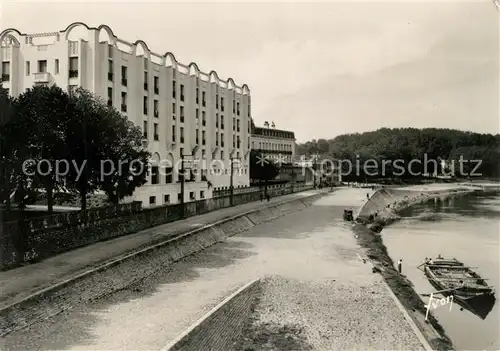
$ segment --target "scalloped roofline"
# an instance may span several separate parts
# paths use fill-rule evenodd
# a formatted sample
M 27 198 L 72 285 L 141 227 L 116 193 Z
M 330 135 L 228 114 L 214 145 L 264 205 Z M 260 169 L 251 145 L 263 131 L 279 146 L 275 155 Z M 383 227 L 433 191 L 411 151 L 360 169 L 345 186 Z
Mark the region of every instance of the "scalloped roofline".
M 118 48 L 116 43 L 119 43 L 130 46 L 131 50 L 131 54 L 135 54 L 137 57 L 137 48 L 140 44 L 144 50 L 144 56 L 149 59 L 153 56 L 160 58 L 163 66 L 167 66 L 167 58 L 169 58 L 172 62 L 171 66 L 178 70 L 179 67 L 187 71 L 187 75 L 195 75 L 203 80 L 211 83 L 215 83 L 219 86 L 230 90 L 234 90 L 241 94 L 248 95 L 250 94 L 250 90 L 247 84 L 237 85 L 232 78 L 228 78 L 227 80 L 221 79 L 216 71 L 212 70 L 208 73 L 201 70 L 196 62 L 191 62 L 187 65 L 184 64 L 178 61 L 173 53 L 167 51 L 163 56 L 150 50 L 146 42 L 141 39 L 139 39 L 132 43 L 117 37 L 109 26 L 105 24 L 102 24 L 97 27 L 92 27 L 83 22 L 73 22 L 64 29 L 54 33 L 66 34 L 64 37 L 67 41 L 67 38 L 72 29 L 79 26 L 83 26 L 89 31 L 94 30 L 100 32 L 102 29 L 106 31 L 110 39 L 112 45 Z M 41 33 L 23 33 L 15 28 L 8 28 L 0 32 L 0 42 L 8 34 L 12 35 L 14 32 L 19 37 L 26 37 L 35 36 Z M 194 73 L 191 73 L 191 68 L 194 68 Z M 16 35 L 13 35 L 17 40 Z

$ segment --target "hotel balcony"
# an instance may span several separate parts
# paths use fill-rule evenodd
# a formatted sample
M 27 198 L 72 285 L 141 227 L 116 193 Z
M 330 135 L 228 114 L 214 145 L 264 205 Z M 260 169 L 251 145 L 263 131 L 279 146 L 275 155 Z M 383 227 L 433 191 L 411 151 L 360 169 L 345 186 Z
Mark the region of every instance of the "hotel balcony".
M 34 73 L 34 83 L 49 83 L 50 81 L 50 73 L 46 72 L 37 72 L 39 73 Z

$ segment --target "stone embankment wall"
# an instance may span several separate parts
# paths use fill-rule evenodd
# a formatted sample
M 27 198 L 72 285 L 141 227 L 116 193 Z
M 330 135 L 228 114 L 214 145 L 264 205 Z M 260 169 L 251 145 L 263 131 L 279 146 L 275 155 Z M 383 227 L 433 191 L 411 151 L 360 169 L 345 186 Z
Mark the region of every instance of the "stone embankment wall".
M 366 223 L 370 223 L 375 222 L 379 225 L 384 224 L 388 224 L 399 218 L 396 213 L 401 210 L 421 202 L 440 197 L 446 197 L 473 192 L 479 190 L 471 188 L 455 188 L 429 191 L 394 189 L 383 188 L 376 191 L 370 198 L 361 208 L 358 212 L 356 217 L 359 222 Z
M 362 207 L 358 212 L 357 217 L 363 219 L 367 219 L 371 215 L 375 215 L 376 213 L 388 208 L 393 208 L 397 203 L 406 198 L 412 198 L 421 194 L 415 191 L 410 191 L 382 188 L 374 192 L 370 198 Z
M 80 247 L 94 243 L 130 234 L 153 227 L 182 219 L 182 206 L 186 217 L 198 215 L 228 207 L 252 202 L 260 201 L 261 191 L 244 193 L 236 194 L 231 199 L 231 195 L 179 204 L 168 205 L 142 209 L 133 206 L 124 210 L 125 205 L 88 211 L 86 224 L 82 220 L 80 212 L 67 213 L 19 222 L 4 223 L 0 231 L 0 269 L 5 270 L 13 268 L 22 264 L 35 262 Z M 310 190 L 313 186 L 305 185 L 286 186 L 270 188 L 268 192 L 272 197 Z
M 169 345 L 165 347 L 162 351 L 181 351 L 232 350 L 242 334 L 245 323 L 248 317 L 251 313 L 260 287 L 260 280 L 256 280 L 247 284 L 234 293 L 197 322 Z
M 116 259 L 83 274 L 12 305 L 0 310 L 0 337 L 13 331 L 27 326 L 61 312 L 75 305 L 96 299 L 105 295 L 124 289 L 185 257 L 195 253 L 264 222 L 304 209 L 327 193 L 321 193 L 305 198 L 292 200 L 236 216 L 177 236 L 168 240 Z

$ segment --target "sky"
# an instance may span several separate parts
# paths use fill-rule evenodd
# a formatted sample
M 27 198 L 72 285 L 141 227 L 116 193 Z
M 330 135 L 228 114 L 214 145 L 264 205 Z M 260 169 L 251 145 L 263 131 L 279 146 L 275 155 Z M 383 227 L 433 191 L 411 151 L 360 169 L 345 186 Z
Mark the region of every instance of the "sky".
M 13 27 L 27 33 L 61 31 L 73 22 L 80 21 L 92 26 L 108 24 L 117 36 L 130 42 L 141 39 L 156 53 L 172 52 L 180 62 L 187 64 L 193 61 L 205 72 L 215 70 L 223 80 L 232 77 L 237 85 L 247 84 L 251 88 L 253 118 L 257 125 L 274 121 L 277 128 L 294 131 L 298 142 L 321 138 L 333 138 L 337 135 L 375 130 L 382 127 L 451 128 L 486 133 L 499 133 L 499 12 L 491 0 L 431 2 L 426 1 L 366 2 L 248 2 L 201 2 L 195 3 L 145 2 L 54 2 L 1 0 L 0 30 Z

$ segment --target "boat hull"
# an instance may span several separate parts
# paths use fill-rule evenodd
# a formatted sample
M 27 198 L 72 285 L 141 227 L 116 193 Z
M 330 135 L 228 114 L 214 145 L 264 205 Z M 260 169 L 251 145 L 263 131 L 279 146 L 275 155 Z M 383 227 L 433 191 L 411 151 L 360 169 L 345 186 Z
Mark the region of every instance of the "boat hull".
M 493 290 L 491 287 L 485 286 L 484 280 L 476 274 L 476 276 L 472 279 L 464 278 L 465 284 L 458 279 L 450 282 L 446 276 L 441 277 L 437 277 L 436 272 L 441 268 L 450 268 L 454 269 L 456 267 L 448 266 L 450 267 L 426 265 L 424 269 L 425 274 L 433 286 L 439 290 L 450 290 L 456 298 L 466 301 L 479 296 L 492 294 Z M 476 284 L 469 284 L 473 282 Z

